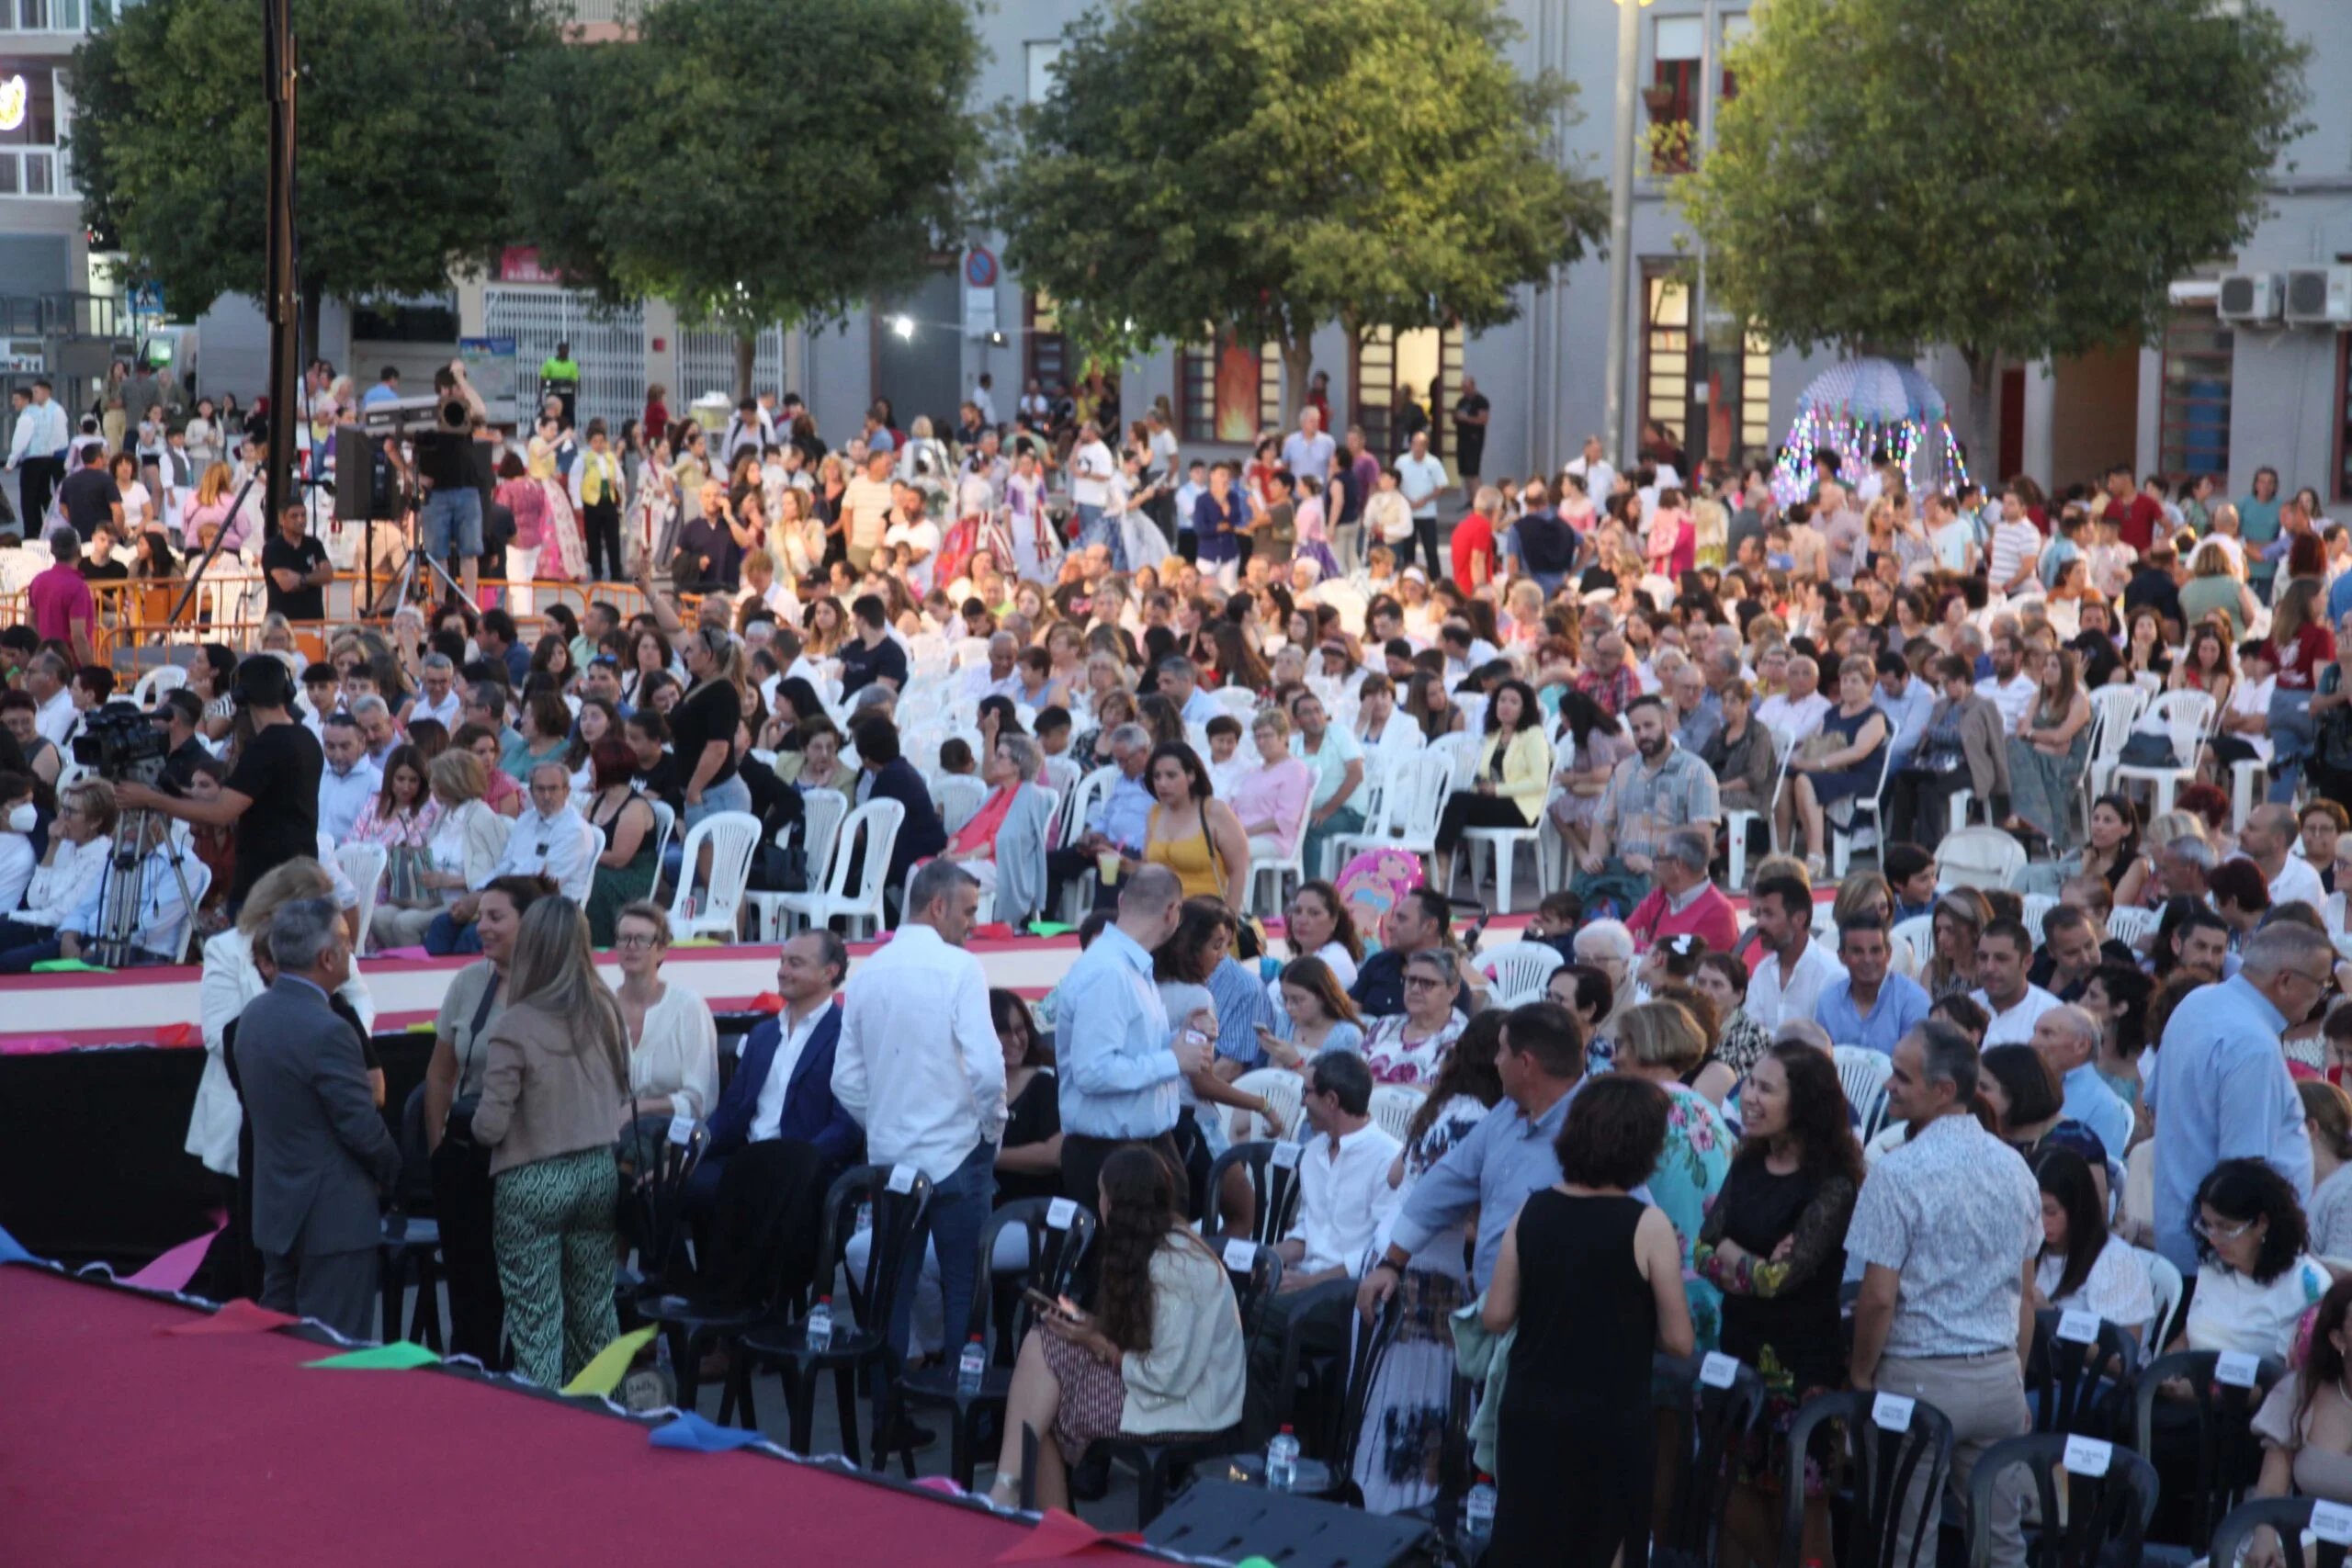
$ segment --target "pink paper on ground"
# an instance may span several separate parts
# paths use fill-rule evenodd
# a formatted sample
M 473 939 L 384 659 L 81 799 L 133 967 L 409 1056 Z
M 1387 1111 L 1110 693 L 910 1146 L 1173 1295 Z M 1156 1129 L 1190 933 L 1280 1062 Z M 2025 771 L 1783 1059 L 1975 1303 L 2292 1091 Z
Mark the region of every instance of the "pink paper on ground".
M 201 1266 L 213 1241 L 226 1225 L 224 1220 L 211 1230 L 166 1251 L 139 1271 L 120 1282 L 151 1290 L 176 1292 L 183 1290 Z
M 248 1298 L 238 1298 L 222 1304 L 216 1313 L 179 1325 L 159 1328 L 158 1334 L 169 1336 L 224 1335 L 265 1332 L 300 1321 L 296 1316 L 266 1309 Z

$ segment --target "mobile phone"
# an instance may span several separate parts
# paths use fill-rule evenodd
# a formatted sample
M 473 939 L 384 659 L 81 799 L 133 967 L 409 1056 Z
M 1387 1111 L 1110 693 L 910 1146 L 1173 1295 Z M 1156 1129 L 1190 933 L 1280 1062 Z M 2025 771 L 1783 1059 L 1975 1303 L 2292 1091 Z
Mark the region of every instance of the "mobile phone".
M 1068 1321 L 1075 1322 L 1078 1315 L 1074 1307 L 1065 1301 L 1047 1296 L 1033 1287 L 1023 1287 L 1023 1297 L 1040 1312 Z

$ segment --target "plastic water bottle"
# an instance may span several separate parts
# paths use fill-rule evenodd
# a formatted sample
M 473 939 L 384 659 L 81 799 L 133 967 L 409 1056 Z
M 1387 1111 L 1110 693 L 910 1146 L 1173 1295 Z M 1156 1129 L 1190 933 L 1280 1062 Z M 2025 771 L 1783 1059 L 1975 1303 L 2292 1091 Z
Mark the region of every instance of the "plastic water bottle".
M 1463 1526 L 1465 1533 L 1482 1539 L 1491 1536 L 1497 1506 L 1497 1492 L 1491 1477 L 1482 1472 L 1465 1498 L 1464 1506 Z
M 808 1314 L 805 1329 L 805 1342 L 810 1351 L 822 1352 L 830 1348 L 832 1334 L 832 1315 L 830 1295 L 820 1298 Z
M 1300 1445 L 1290 1426 L 1284 1424 L 1269 1445 L 1265 1460 L 1265 1489 L 1273 1492 L 1290 1492 L 1295 1488 Z
M 982 1336 L 974 1334 L 960 1354 L 957 1371 L 957 1391 L 962 1396 L 978 1395 L 982 1391 L 988 1362 L 988 1356 Z
M 872 1229 L 873 1208 L 871 1201 L 860 1203 L 856 1212 L 854 1225 L 855 1232 L 861 1234 L 868 1232 Z

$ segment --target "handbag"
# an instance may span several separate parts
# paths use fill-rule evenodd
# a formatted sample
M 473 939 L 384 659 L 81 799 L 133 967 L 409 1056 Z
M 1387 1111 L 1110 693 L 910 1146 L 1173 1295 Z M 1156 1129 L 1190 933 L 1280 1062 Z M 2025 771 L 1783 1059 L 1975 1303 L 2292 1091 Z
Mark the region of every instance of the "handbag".
M 2136 731 L 2128 736 L 2119 758 L 2121 765 L 2133 767 L 2164 768 L 2176 765 L 2172 737 L 2167 734 Z
M 411 908 L 422 907 L 437 901 L 437 893 L 424 885 L 423 876 L 433 868 L 429 851 L 413 846 L 393 846 L 389 852 L 386 873 L 388 898 L 394 905 Z
M 473 1136 L 472 1122 L 481 1102 L 481 1095 L 477 1093 L 454 1097 L 445 1124 L 445 1141 L 468 1148 L 478 1146 Z M 493 976 L 474 1012 L 469 1033 L 469 1056 L 472 1045 L 477 1044 L 492 1009 L 497 1001 L 503 982 Z M 466 1064 L 460 1061 L 458 1081 L 462 1085 Z

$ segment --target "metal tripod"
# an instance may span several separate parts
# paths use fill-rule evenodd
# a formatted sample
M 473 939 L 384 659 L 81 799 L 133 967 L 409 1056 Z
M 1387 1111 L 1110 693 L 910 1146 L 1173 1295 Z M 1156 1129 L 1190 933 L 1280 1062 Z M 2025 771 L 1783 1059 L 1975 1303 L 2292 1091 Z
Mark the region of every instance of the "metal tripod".
M 480 608 L 443 562 L 427 553 L 422 541 L 418 513 L 413 501 L 403 507 L 401 517 L 391 525 L 401 530 L 406 547 L 405 558 L 400 567 L 388 575 L 383 592 L 374 598 L 368 613 L 374 617 L 388 617 L 411 600 L 418 585 L 421 563 L 444 584 L 452 598 L 479 614 Z M 363 565 L 372 577 L 373 551 L 363 543 Z M 372 520 L 364 526 L 370 532 L 379 525 Z
M 172 952 L 161 955 L 166 962 L 180 962 L 195 936 L 197 912 L 184 868 L 185 846 L 172 834 L 170 820 L 146 808 L 125 809 L 118 818 L 108 852 L 109 874 L 99 913 L 99 930 L 93 939 L 87 955 L 92 963 L 109 969 L 125 968 L 155 956 L 136 942 L 146 895 L 144 863 L 156 850 L 164 853 L 178 890 L 184 913 L 181 936 Z M 153 852 L 144 847 L 149 829 L 160 823 L 164 829 Z

